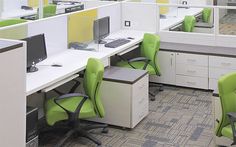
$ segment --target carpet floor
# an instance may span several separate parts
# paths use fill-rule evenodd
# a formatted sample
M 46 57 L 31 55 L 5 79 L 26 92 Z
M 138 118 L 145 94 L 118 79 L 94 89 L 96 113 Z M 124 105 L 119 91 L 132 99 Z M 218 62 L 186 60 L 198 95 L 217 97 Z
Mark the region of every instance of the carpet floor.
M 182 88 L 178 87 L 165 86 L 163 91 L 159 93 L 156 97 L 156 101 L 149 101 L 149 115 L 144 119 L 133 129 L 126 129 L 118 127 L 113 126 L 109 126 L 109 134 L 102 134 L 100 130 L 95 130 L 92 132 L 94 136 L 102 141 L 102 147 L 205 147 L 214 146 L 214 142 L 213 138 L 214 134 L 213 127 L 212 102 L 212 94 L 211 92 L 193 89 Z M 63 136 L 63 133 L 48 133 L 40 137 L 40 147 L 51 147 L 55 145 L 58 140 Z M 65 143 L 65 147 L 96 147 L 96 145 L 90 141 L 84 138 L 72 138 Z

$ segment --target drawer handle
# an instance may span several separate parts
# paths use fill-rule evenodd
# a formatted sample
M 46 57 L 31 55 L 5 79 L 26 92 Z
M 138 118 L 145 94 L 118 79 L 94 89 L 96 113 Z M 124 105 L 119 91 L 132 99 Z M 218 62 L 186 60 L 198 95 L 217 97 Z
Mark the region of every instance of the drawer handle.
M 196 62 L 196 60 L 194 59 L 187 59 L 187 61 L 192 62 Z
M 196 85 L 196 82 L 190 82 L 188 81 L 187 83 L 192 85 Z
M 232 64 L 230 63 L 222 62 L 221 64 L 226 66 L 230 66 Z
M 196 71 L 192 70 L 187 70 L 187 72 L 194 73 L 196 73 Z

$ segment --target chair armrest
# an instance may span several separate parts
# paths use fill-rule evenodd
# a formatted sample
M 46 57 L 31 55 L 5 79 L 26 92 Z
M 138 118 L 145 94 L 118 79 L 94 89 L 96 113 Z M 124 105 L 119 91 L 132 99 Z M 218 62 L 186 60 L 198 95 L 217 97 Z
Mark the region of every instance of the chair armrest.
M 147 58 L 143 57 L 138 57 L 128 60 L 128 63 L 131 67 L 136 68 L 132 66 L 131 63 L 132 62 L 136 62 L 141 61 L 145 62 L 143 69 L 144 70 L 146 70 L 147 65 L 148 65 L 151 60 Z
M 64 110 L 68 115 L 70 120 L 75 120 L 79 118 L 79 113 L 84 103 L 89 97 L 86 95 L 79 93 L 68 93 L 70 94 L 66 94 L 58 97 L 54 99 L 55 104 L 56 104 Z M 73 112 L 72 112 L 68 110 L 58 103 L 58 101 L 65 99 L 68 99 L 72 97 L 83 97 L 83 98 L 79 104 L 78 102 L 78 105 L 75 111 Z
M 233 134 L 233 143 L 230 145 L 235 145 L 236 143 L 236 131 L 234 123 L 236 122 L 236 112 L 231 112 L 227 113 L 227 115 L 229 119 L 231 126 Z

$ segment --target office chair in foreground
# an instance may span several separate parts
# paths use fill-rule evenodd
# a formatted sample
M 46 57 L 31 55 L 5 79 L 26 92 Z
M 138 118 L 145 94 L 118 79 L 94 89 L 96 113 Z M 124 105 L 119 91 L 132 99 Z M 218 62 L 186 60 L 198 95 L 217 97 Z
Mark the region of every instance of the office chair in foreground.
M 117 65 L 118 66 L 122 67 L 126 67 L 130 68 L 147 70 L 149 74 L 150 75 L 154 75 L 161 76 L 160 69 L 160 67 L 157 60 L 157 54 L 159 50 L 160 44 L 160 37 L 154 34 L 145 33 L 144 36 L 140 49 L 141 51 L 141 57 L 138 57 L 133 59 L 127 60 L 122 57 L 118 56 L 120 57 L 122 61 L 118 62 Z M 148 93 L 152 96 L 151 100 L 155 100 L 155 94 L 154 94 L 150 92 Z M 157 86 L 153 83 L 150 83 L 150 87 L 152 87 Z M 159 91 L 162 91 L 162 86 L 160 85 Z
M 98 145 L 101 145 L 101 142 L 90 134 L 88 132 L 89 130 L 99 128 L 103 128 L 104 133 L 108 132 L 107 125 L 104 124 L 87 126 L 85 127 L 81 127 L 79 119 L 83 119 L 92 118 L 99 116 L 100 118 L 104 117 L 105 113 L 100 97 L 100 86 L 103 78 L 104 68 L 103 63 L 99 60 L 94 58 L 90 58 L 87 63 L 86 70 L 84 76 L 84 80 L 83 84 L 86 95 L 78 93 L 71 93 L 52 98 L 46 101 L 45 105 L 46 119 L 48 125 L 53 126 L 57 122 L 61 121 L 66 120 L 68 125 L 67 126 L 69 131 L 65 135 L 65 136 L 57 145 L 58 147 L 63 145 L 66 140 L 72 136 L 79 136 L 84 137 L 89 139 Z
M 28 21 L 24 20 L 25 19 L 8 19 L 6 20 L 1 20 L 0 23 L 0 27 L 10 26 L 11 25 L 23 23 Z
M 194 27 L 196 22 L 196 18 L 193 16 L 185 16 L 184 21 L 182 26 L 183 28 L 181 29 L 185 32 L 193 32 Z
M 235 130 L 236 124 L 236 72 L 232 73 L 230 73 L 221 77 L 218 81 L 218 85 L 220 100 L 221 101 L 222 115 L 221 120 L 216 120 L 218 121 L 218 125 L 216 129 L 216 136 L 220 137 L 223 136 L 229 138 L 233 140 L 233 143 L 230 145 L 236 145 L 236 128 Z

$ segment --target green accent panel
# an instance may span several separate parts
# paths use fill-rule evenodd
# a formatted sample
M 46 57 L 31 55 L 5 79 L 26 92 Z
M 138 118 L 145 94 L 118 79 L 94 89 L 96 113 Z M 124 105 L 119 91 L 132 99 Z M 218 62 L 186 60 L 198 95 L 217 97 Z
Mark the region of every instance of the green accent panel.
M 156 57 L 160 47 L 160 37 L 158 35 L 146 33 L 144 35 L 143 41 L 140 48 L 142 58 L 143 57 L 145 57 L 149 59 L 150 61 L 148 66 L 147 67 L 147 72 L 148 70 L 150 74 L 154 74 L 161 75 L 160 68 L 158 61 Z M 139 69 L 142 69 L 144 64 L 144 62 L 131 62 L 130 64 Z M 126 67 L 132 67 L 127 63 L 129 62 L 120 61 L 122 62 L 117 63 L 117 66 Z
M 22 39 L 26 37 L 27 37 L 27 33 L 28 29 L 27 24 L 25 25 L 17 26 L 5 29 L 0 30 L 0 38 L 11 39 Z M 0 27 L 2 27 L 16 24 L 21 23 L 27 22 L 25 21 L 27 20 L 17 19 L 11 19 L 9 20 L 4 20 L 0 22 Z
M 83 105 L 79 114 L 79 118 L 90 118 L 95 117 L 98 115 L 100 117 L 104 117 L 105 113 L 100 97 L 100 87 L 103 77 L 104 72 L 104 68 L 103 63 L 99 60 L 94 58 L 90 58 L 88 61 L 84 77 L 84 82 L 83 84 L 85 92 L 89 97 L 85 102 Z M 46 120 L 49 125 L 53 125 L 57 122 L 59 121 L 68 119 L 68 116 L 66 112 L 54 102 L 54 98 L 50 98 L 52 99 L 47 100 L 45 104 Z M 82 101 L 83 97 L 71 97 L 69 98 L 58 101 L 60 102 L 58 103 L 68 110 L 72 112 L 74 112 L 79 103 Z
M 210 8 L 204 8 L 202 14 L 202 18 L 204 23 L 205 22 L 209 23 L 211 14 L 212 13 L 212 9 Z
M 183 31 L 186 32 L 193 32 L 194 27 L 196 22 L 196 18 L 193 16 L 185 16 L 183 24 Z
M 48 5 L 47 5 L 43 7 L 43 18 L 44 18 L 56 15 L 56 5 L 52 4 Z
M 93 10 L 89 10 L 81 12 L 76 13 L 69 15 L 68 28 L 68 43 L 73 42 L 89 42 L 93 40 L 93 23 L 96 18 L 97 20 L 97 9 L 91 9 Z
M 225 75 L 221 77 L 220 78 L 218 81 L 218 87 L 221 104 L 222 112 L 222 117 L 216 129 L 216 135 L 218 136 L 222 136 L 222 135 L 226 137 L 232 138 L 232 131 L 230 125 L 229 127 L 230 123 L 227 114 L 227 113 L 232 112 L 236 112 L 236 90 L 236 85 L 235 80 L 236 82 L 236 72 L 234 72 Z

